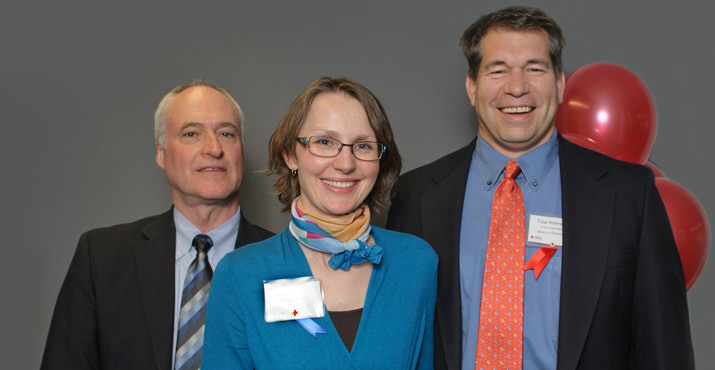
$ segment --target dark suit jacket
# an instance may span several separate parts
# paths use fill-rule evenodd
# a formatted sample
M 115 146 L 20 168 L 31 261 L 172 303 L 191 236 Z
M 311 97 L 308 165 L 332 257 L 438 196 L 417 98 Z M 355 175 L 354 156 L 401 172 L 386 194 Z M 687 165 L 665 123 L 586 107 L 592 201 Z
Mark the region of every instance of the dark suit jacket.
M 655 186 L 652 172 L 643 166 L 622 162 L 577 146 L 558 136 L 562 190 L 563 250 L 557 366 L 558 370 L 577 369 L 693 369 L 694 365 L 684 278 L 680 261 L 665 209 Z M 459 272 L 459 241 L 463 203 L 468 172 L 476 139 L 471 144 L 432 163 L 402 175 L 398 183 L 398 191 L 388 215 L 387 227 L 417 235 L 429 242 L 439 255 L 438 294 L 435 321 L 435 369 L 460 370 L 462 354 L 460 277 Z
M 41 366 L 41 370 L 65 369 L 69 370 L 102 369 L 171 370 L 174 316 L 175 256 L 175 229 L 172 210 L 165 213 L 126 224 L 93 230 L 82 235 L 59 295 L 52 320 Z M 250 223 L 241 216 L 236 247 L 262 240 L 274 234 Z

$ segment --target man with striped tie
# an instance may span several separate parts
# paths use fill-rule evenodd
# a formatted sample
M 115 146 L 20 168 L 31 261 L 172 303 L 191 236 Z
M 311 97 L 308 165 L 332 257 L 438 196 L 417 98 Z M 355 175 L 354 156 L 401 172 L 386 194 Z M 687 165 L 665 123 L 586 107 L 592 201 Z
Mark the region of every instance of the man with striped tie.
M 248 222 L 240 210 L 238 194 L 244 171 L 243 144 L 243 115 L 240 107 L 226 90 L 208 81 L 197 80 L 172 90 L 161 100 L 155 114 L 156 163 L 165 171 L 171 190 L 173 206 L 168 212 L 126 224 L 93 230 L 82 235 L 57 301 L 41 366 L 42 370 L 65 369 L 199 369 L 201 360 L 205 309 L 213 269 L 224 255 L 237 247 L 267 238 L 271 233 Z

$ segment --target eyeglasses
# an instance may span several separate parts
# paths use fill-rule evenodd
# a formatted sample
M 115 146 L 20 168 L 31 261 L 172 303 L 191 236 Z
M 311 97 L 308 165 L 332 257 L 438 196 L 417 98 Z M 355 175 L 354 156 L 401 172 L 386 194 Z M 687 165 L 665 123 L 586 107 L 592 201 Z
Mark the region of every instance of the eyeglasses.
M 344 146 L 349 146 L 354 157 L 357 159 L 365 161 L 378 161 L 386 151 L 386 146 L 374 141 L 362 141 L 351 144 L 345 144 L 333 138 L 318 136 L 313 136 L 309 137 L 298 137 L 296 138 L 299 143 L 308 149 L 311 154 L 322 157 L 336 157 Z

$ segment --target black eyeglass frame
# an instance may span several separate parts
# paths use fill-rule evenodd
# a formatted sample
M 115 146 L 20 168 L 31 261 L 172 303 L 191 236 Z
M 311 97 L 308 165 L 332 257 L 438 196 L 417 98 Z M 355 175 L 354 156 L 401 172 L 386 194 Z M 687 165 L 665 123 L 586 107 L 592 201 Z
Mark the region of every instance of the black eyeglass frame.
M 374 141 L 360 141 L 356 143 L 350 144 L 346 144 L 334 138 L 326 136 L 312 136 L 310 137 L 296 137 L 296 141 L 304 147 L 308 146 L 308 151 L 312 154 L 321 157 L 330 158 L 335 157 L 340 154 L 341 151 L 344 146 L 349 146 L 351 150 L 353 157 L 359 160 L 366 161 L 379 161 L 387 150 L 387 146 L 378 142 Z M 314 138 L 324 138 L 336 141 L 340 144 L 337 151 L 335 155 L 323 155 L 314 153 L 310 149 L 310 141 Z M 378 158 L 374 159 L 366 159 L 358 158 L 355 154 L 353 147 L 357 144 L 361 144 L 362 143 L 370 143 L 378 145 Z

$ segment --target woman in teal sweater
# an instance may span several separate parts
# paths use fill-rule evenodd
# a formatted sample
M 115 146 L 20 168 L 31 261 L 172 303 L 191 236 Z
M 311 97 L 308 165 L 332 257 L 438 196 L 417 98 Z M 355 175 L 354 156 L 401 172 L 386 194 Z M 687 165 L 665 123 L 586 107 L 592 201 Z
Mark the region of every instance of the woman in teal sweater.
M 291 222 L 283 232 L 270 239 L 238 249 L 225 257 L 217 268 L 212 283 L 207 316 L 202 369 L 432 369 L 433 319 L 436 290 L 437 257 L 429 245 L 417 237 L 370 226 L 370 207 L 381 206 L 389 194 L 401 168 L 401 162 L 388 120 L 381 105 L 371 92 L 356 82 L 346 79 L 320 78 L 307 87 L 292 104 L 271 138 L 269 145 L 269 171 L 280 175 L 274 186 L 285 211 L 291 211 Z

